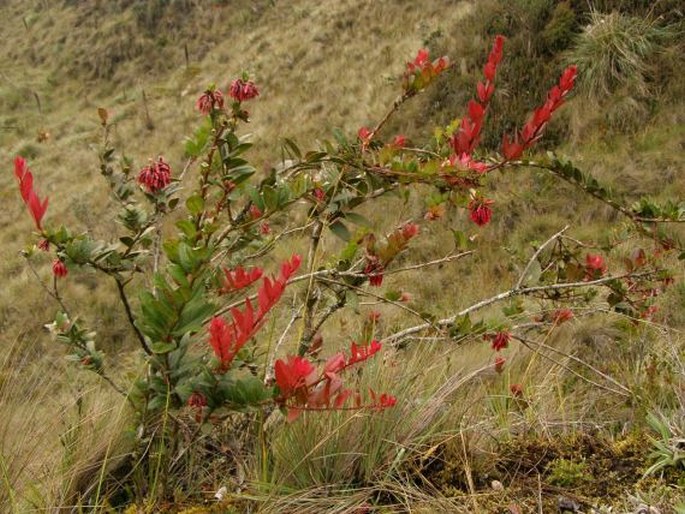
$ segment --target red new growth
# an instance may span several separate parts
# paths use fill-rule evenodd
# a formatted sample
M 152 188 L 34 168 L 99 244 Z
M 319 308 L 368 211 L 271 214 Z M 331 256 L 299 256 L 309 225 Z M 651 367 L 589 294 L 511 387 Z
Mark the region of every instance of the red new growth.
M 498 34 L 495 39 L 487 62 L 482 70 L 486 81 L 478 83 L 477 88 L 478 101 L 470 100 L 468 104 L 468 114 L 462 119 L 460 127 L 456 133 L 451 137 L 450 142 L 457 157 L 461 158 L 464 155 L 470 156 L 478 144 L 488 104 L 494 92 L 494 83 L 497 67 L 502 57 L 504 37 Z
M 408 62 L 407 67 L 403 79 L 404 90 L 409 94 L 414 94 L 428 86 L 439 74 L 446 70 L 449 65 L 449 59 L 445 56 L 431 62 L 428 50 L 420 49 L 417 54 L 413 62 Z
M 552 115 L 563 103 L 565 98 L 573 87 L 577 73 L 577 69 L 575 65 L 571 65 L 562 74 L 557 85 L 553 86 L 548 93 L 547 99 L 543 105 L 536 109 L 525 125 L 523 129 L 512 137 L 504 135 L 502 143 L 502 153 L 507 160 L 512 160 L 517 159 L 522 155 L 523 151 L 531 146 L 541 137 L 544 130 Z
M 261 268 L 255 267 L 248 271 L 247 271 L 242 266 L 238 266 L 233 271 L 223 268 L 224 275 L 223 286 L 219 292 L 223 294 L 245 288 L 261 278 L 263 271 Z
M 14 173 L 19 182 L 20 192 L 23 200 L 28 208 L 38 230 L 42 232 L 42 221 L 48 206 L 48 198 L 41 200 L 36 193 L 33 187 L 33 177 L 31 172 L 27 166 L 25 161 L 22 157 L 16 156 L 14 163 Z
M 243 311 L 237 308 L 230 309 L 232 320 L 230 324 L 220 317 L 215 317 L 211 320 L 209 328 L 210 338 L 209 342 L 219 362 L 219 372 L 226 372 L 237 354 L 246 342 L 250 340 L 263 324 L 266 315 L 279 299 L 283 292 L 289 279 L 299 267 L 301 260 L 300 255 L 293 255 L 290 260 L 283 263 L 278 278 L 272 278 L 264 277 L 262 286 L 258 289 L 258 304 L 256 312 L 249 298 L 245 301 L 246 306 Z

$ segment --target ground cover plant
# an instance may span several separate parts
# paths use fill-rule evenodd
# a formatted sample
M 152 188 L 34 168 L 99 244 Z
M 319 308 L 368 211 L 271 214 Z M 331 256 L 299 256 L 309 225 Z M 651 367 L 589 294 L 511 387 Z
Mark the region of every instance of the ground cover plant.
M 502 491 L 501 479 L 515 468 L 544 478 L 551 486 L 569 489 L 591 482 L 605 464 L 585 461 L 590 454 L 554 448 L 548 460 L 493 468 L 478 457 L 493 446 L 479 439 L 474 427 L 486 419 L 497 444 L 537 448 L 518 438 L 540 429 L 547 431 L 544 390 L 550 390 L 572 417 L 585 408 L 679 409 L 679 391 L 658 381 L 658 366 L 678 367 L 681 361 L 670 331 L 661 329 L 658 300 L 676 289 L 682 247 L 670 227 L 682 222 L 683 208 L 676 198 L 657 201 L 646 197 L 627 205 L 594 177 L 560 157 L 531 152 L 572 92 L 578 70 L 573 64 L 563 71 L 519 129 L 506 130 L 494 152 L 479 146 L 492 106 L 507 39 L 496 35 L 462 117 L 429 130 L 420 144 L 388 130 L 406 107 L 453 69 L 449 59 L 420 50 L 399 76 L 399 96 L 378 123 L 352 131 L 339 131 L 307 152 L 291 139 L 283 140 L 280 160 L 261 175 L 249 161 L 251 146 L 243 131 L 263 93 L 247 73 L 223 87 L 208 86 L 194 102 L 200 125 L 187 140 L 178 166 L 155 152 L 147 165 L 137 166 L 112 143 L 113 123 L 109 109 L 91 110 L 100 122 L 99 168 L 116 206 L 116 227 L 75 233 L 53 220 L 37 169 L 21 155 L 14 159 L 14 175 L 38 236 L 23 252 L 27 267 L 60 311 L 48 327 L 76 367 L 89 372 L 120 397 L 120 427 L 56 495 L 59 505 L 90 509 L 124 508 L 175 509 L 200 502 L 205 490 L 219 509 L 293 511 L 401 511 L 416 508 L 451 511 L 464 502 L 474 511 L 507 501 L 520 510 L 527 500 L 511 495 L 479 499 L 478 490 Z M 447 265 L 453 272 L 433 287 L 471 282 L 468 261 L 491 249 L 478 235 L 518 199 L 494 194 L 508 178 L 521 184 L 523 172 L 544 174 L 572 186 L 620 218 L 600 242 L 587 240 L 566 222 L 542 235 L 531 221 L 529 241 L 496 285 L 446 312 L 418 299 L 397 276 L 423 277 Z M 108 287 L 128 327 L 122 330 L 123 347 L 132 339 L 139 351 L 123 352 L 98 338 L 64 288 L 79 280 L 94 287 Z M 621 327 L 606 348 L 617 360 L 575 354 L 557 343 L 575 323 L 600 323 L 615 319 Z M 678 425 L 649 414 L 660 435 L 647 474 L 673 472 L 666 484 L 679 481 Z M 78 422 L 63 433 L 65 453 L 73 462 L 84 439 L 83 403 L 77 401 Z M 4 463 L 7 503 L 14 508 L 41 501 L 23 492 Z M 661 362 L 631 355 L 638 338 L 644 346 L 657 340 L 669 353 Z M 644 455 L 628 439 L 604 443 L 608 455 Z M 434 256 L 425 249 L 436 232 L 449 239 L 450 251 Z M 376 216 L 390 202 L 400 205 L 400 218 Z M 474 390 L 482 401 L 460 410 Z M 638 481 L 639 465 L 619 476 Z M 574 496 L 568 505 L 592 503 L 594 498 Z M 619 352 L 622 332 L 633 341 Z M 444 468 L 460 478 L 450 481 L 440 474 Z M 50 255 L 51 271 L 47 281 L 43 264 Z M 437 501 L 428 498 L 433 487 L 441 487 Z

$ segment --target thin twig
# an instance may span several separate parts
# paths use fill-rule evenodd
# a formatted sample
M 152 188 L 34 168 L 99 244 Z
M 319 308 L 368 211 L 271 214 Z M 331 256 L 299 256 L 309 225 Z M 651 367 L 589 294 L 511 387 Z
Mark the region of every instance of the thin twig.
M 142 348 L 147 355 L 152 355 L 152 352 L 147 344 L 143 335 L 137 325 L 129 302 L 124 290 L 124 284 L 119 279 L 115 277 L 120 299 L 125 309 L 128 320 L 136 335 Z
M 466 308 L 454 315 L 450 317 L 439 320 L 431 324 L 427 323 L 402 330 L 383 339 L 383 342 L 391 343 L 395 344 L 405 338 L 414 334 L 428 329 L 432 326 L 445 327 L 453 325 L 458 318 L 499 302 L 513 297 L 526 295 L 538 292 L 570 289 L 590 287 L 604 284 L 627 277 L 639 277 L 649 275 L 649 273 L 637 274 L 628 273 L 623 275 L 611 276 L 589 281 L 562 283 L 548 285 L 534 286 L 523 288 L 513 288 L 481 301 Z
M 300 313 L 303 307 L 302 305 L 297 309 L 293 309 L 293 314 L 289 322 L 282 333 L 273 349 L 271 356 L 268 360 L 267 371 L 264 379 L 264 383 L 267 384 L 274 378 L 274 364 L 278 351 L 284 342 L 288 333 L 296 321 L 301 317 Z
M 565 227 L 546 240 L 534 253 L 526 265 L 517 282 L 515 286 L 515 290 L 521 288 L 523 284 L 527 277 L 529 270 L 540 254 L 547 246 L 561 236 L 565 232 L 569 229 L 569 225 L 566 225 Z

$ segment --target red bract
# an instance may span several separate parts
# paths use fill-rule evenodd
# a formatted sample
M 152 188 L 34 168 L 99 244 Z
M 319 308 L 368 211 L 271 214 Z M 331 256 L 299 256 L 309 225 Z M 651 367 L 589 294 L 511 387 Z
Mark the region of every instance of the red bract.
M 479 226 L 484 226 L 490 222 L 492 215 L 492 209 L 488 206 L 494 204 L 493 200 L 482 198 L 475 198 L 467 205 L 470 212 L 469 218 Z
M 46 239 L 42 239 L 38 242 L 37 246 L 40 250 L 45 252 L 49 251 L 50 245 L 49 241 Z
M 241 102 L 249 100 L 259 96 L 259 91 L 253 81 L 246 81 L 242 79 L 233 80 L 229 89 L 228 94 L 237 101 Z
M 510 341 L 512 336 L 510 332 L 505 331 L 501 331 L 494 334 L 485 334 L 484 338 L 491 341 L 491 345 L 493 350 L 498 351 L 508 347 Z
M 511 137 L 507 135 L 503 135 L 502 148 L 502 153 L 507 160 L 517 159 L 522 155 L 523 151 L 531 146 L 541 137 L 544 130 L 552 115 L 563 103 L 565 98 L 573 87 L 577 73 L 577 66 L 569 66 L 562 74 L 557 85 L 553 86 L 548 93 L 546 101 L 541 107 L 537 108 L 524 126 L 522 130 Z
M 42 232 L 42 221 L 48 206 L 48 198 L 41 200 L 36 193 L 33 187 L 33 177 L 31 172 L 27 166 L 25 160 L 21 157 L 17 156 L 14 161 L 14 173 L 19 182 L 20 192 L 23 200 L 28 208 L 38 230 Z
M 224 103 L 223 94 L 218 90 L 208 89 L 199 97 L 196 103 L 196 108 L 204 115 L 209 115 L 214 110 L 223 109 Z
M 141 169 L 138 175 L 138 183 L 142 185 L 149 193 L 156 193 L 168 186 L 171 180 L 171 170 L 169 164 L 160 156 L 156 162 L 151 162 L 151 164 Z
M 245 270 L 242 266 L 238 266 L 232 271 L 225 268 L 223 269 L 224 275 L 223 286 L 220 291 L 220 293 L 226 293 L 238 290 L 248 286 L 263 276 L 263 269 L 256 267 L 248 271 Z
M 67 268 L 63 261 L 59 259 L 55 259 L 53 262 L 52 269 L 53 275 L 58 278 L 62 278 L 67 276 L 68 272 Z
M 260 234 L 265 235 L 267 235 L 271 233 L 271 228 L 268 222 L 264 222 L 260 224 L 259 228 Z

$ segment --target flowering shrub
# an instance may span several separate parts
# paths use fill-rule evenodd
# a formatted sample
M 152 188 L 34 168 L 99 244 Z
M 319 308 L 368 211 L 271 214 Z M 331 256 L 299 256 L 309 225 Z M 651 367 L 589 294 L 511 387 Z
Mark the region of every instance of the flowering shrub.
M 480 136 L 495 89 L 496 71 L 503 61 L 504 37 L 496 37 L 466 115 L 442 131 L 432 147 L 412 148 L 401 134 L 384 143 L 380 136 L 386 120 L 405 102 L 432 84 L 450 64 L 445 56 L 432 61 L 427 50 L 420 50 L 402 77 L 402 91 L 389 113 L 374 128 L 362 127 L 353 141 L 344 138 L 304 154 L 293 141 L 285 140 L 290 161 L 259 180 L 245 156 L 251 145 L 238 132 L 250 116 L 244 105 L 261 95 L 255 83 L 246 76 L 233 80 L 225 94 L 211 86 L 197 99 L 196 108 L 205 119 L 185 145 L 189 174 L 179 172 L 160 156 L 131 177 L 127 168 L 116 169 L 107 110 L 98 111 L 104 128 L 99 168 L 120 208 L 118 242 L 111 243 L 42 223 L 49 203 L 34 191 L 33 176 L 21 156 L 14 161 L 21 195 L 35 223 L 42 251 L 55 250 L 53 295 L 61 304 L 57 279 L 76 280 L 78 267 L 94 268 L 114 281 L 132 333 L 145 357 L 147 371 L 128 392 L 107 374 L 106 357 L 97 348 L 96 335 L 62 307 L 50 329 L 70 349 L 71 359 L 104 378 L 129 399 L 139 416 L 144 434 L 159 437 L 158 424 L 170 412 L 174 421 L 190 409 L 196 422 L 213 426 L 231 413 L 279 408 L 291 422 L 307 411 L 346 409 L 384 410 L 399 402 L 390 392 L 362 391 L 343 381 L 345 370 L 365 363 L 386 347 L 427 331 L 441 331 L 453 337 L 480 333 L 498 354 L 493 368 L 502 373 L 506 359 L 499 354 L 517 338 L 512 328 L 471 322 L 469 315 L 484 306 L 525 294 L 554 305 L 553 314 L 535 318 L 537 323 L 558 325 L 573 318 L 572 306 L 588 299 L 576 293 L 580 289 L 604 287 L 609 290 L 608 304 L 637 316 L 654 314 L 653 300 L 671 278 L 641 252 L 635 253 L 627 273 L 610 276 L 605 258 L 563 238 L 563 230 L 537 250 L 513 288 L 442 321 L 420 314 L 424 323 L 375 340 L 372 336 L 379 314 L 374 313 L 361 337 L 345 352 L 334 351 L 321 365 L 316 360 L 324 345 L 319 331 L 330 317 L 372 286 L 380 288 L 399 255 L 410 252 L 413 240 L 422 238 L 421 225 L 443 217 L 448 208 L 465 207 L 472 222 L 483 228 L 497 215 L 484 191 L 493 171 L 528 164 L 544 168 L 619 209 L 642 230 L 655 220 L 609 201 L 607 192 L 569 164 L 557 161 L 518 161 L 541 137 L 547 124 L 571 92 L 577 74 L 575 66 L 567 68 L 519 133 L 503 137 L 501 156 L 479 154 Z M 436 188 L 425 211 L 383 235 L 364 229 L 353 235 L 348 224 L 368 225 L 357 209 L 390 191 L 419 184 Z M 264 353 L 260 330 L 290 284 L 307 284 L 299 306 L 287 327 L 271 321 L 283 331 L 277 345 Z M 275 277 L 265 272 L 270 252 L 295 231 L 309 235 L 306 257 L 295 254 L 282 263 Z M 340 253 L 320 264 L 320 240 L 329 233 L 346 243 Z M 289 211 L 304 203 L 308 211 L 307 224 L 295 230 L 282 227 Z M 278 355 L 292 325 L 301 319 L 301 326 L 290 355 Z M 369 294 L 409 310 L 409 293 L 383 296 Z M 511 394 L 522 397 L 524 387 L 518 384 Z M 452 260 L 470 255 L 470 251 L 449 256 Z M 134 299 L 132 287 L 142 292 Z

